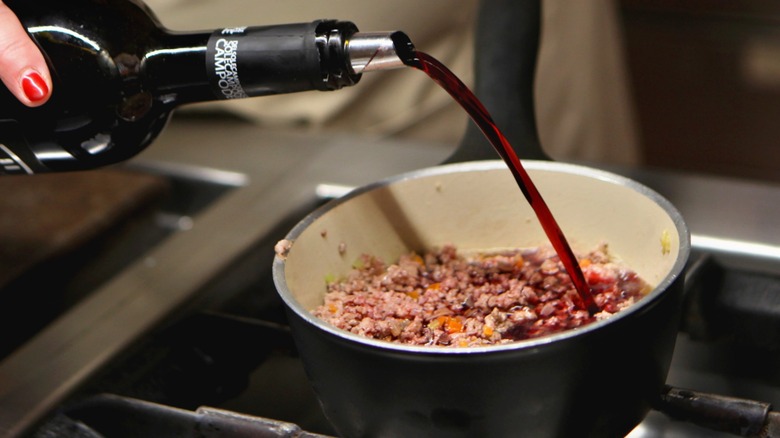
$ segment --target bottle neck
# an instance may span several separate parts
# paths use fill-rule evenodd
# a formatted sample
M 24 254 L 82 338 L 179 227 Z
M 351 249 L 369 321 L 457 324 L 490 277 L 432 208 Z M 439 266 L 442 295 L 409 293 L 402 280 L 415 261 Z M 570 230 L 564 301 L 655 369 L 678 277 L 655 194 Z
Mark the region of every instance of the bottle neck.
M 276 25 L 272 26 L 222 29 L 209 33 L 188 34 L 168 33 L 160 46 L 147 53 L 143 63 L 144 76 L 148 86 L 159 98 L 180 104 L 185 103 L 230 99 L 314 90 L 334 90 L 357 83 L 361 76 L 352 69 L 346 48 L 348 39 L 358 30 L 350 22 L 316 21 L 312 23 Z

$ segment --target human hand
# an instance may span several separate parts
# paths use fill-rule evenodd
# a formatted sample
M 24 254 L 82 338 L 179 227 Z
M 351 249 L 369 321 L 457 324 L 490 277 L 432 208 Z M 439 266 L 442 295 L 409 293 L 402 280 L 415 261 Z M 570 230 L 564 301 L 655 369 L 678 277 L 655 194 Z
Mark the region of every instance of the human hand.
M 0 0 L 0 79 L 19 101 L 28 106 L 35 107 L 43 104 L 50 98 L 52 87 L 50 73 L 41 52 L 29 36 L 14 13 Z

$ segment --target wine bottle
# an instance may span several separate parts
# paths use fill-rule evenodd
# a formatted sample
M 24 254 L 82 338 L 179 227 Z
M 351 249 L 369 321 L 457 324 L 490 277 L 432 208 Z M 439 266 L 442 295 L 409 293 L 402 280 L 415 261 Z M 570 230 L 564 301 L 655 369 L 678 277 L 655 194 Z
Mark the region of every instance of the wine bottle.
M 152 11 L 141 0 L 6 0 L 44 54 L 52 74 L 53 92 L 49 101 L 41 107 L 29 108 L 18 102 L 8 90 L 0 85 L 0 174 L 31 173 L 90 169 L 123 161 L 139 153 L 155 139 L 167 123 L 173 110 L 183 104 L 314 90 L 335 90 L 356 84 L 364 71 L 404 66 L 394 53 L 390 33 L 360 33 L 352 22 L 323 20 L 307 23 L 220 29 L 208 32 L 174 32 L 163 27 Z

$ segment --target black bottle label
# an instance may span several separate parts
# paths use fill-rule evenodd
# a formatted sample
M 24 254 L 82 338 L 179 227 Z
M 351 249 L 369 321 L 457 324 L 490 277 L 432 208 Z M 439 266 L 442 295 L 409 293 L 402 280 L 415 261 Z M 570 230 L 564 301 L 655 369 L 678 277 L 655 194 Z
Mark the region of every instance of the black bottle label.
M 246 27 L 228 28 L 216 31 L 212 35 L 208 41 L 206 57 L 207 70 L 214 93 L 219 99 L 234 99 L 247 97 L 240 80 L 238 65 L 238 53 L 241 37 L 245 35 Z

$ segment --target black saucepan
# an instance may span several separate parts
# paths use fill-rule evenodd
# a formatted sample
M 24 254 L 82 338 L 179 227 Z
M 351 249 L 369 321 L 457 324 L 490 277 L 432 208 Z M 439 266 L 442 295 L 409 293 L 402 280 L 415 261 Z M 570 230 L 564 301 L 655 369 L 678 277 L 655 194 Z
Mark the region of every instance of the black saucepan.
M 287 309 L 292 330 L 309 378 L 329 419 L 344 437 L 381 436 L 493 436 L 623 436 L 642 420 L 663 389 L 676 337 L 682 294 L 682 275 L 690 252 L 689 233 L 679 212 L 662 196 L 632 180 L 587 167 L 544 161 L 529 161 L 524 163 L 576 252 L 588 250 L 605 241 L 611 252 L 655 287 L 646 298 L 619 314 L 579 329 L 546 337 L 497 346 L 461 348 L 415 347 L 368 339 L 330 326 L 309 313 L 322 302 L 327 278 L 344 276 L 363 252 L 391 261 L 411 250 L 420 251 L 451 243 L 466 251 L 514 247 L 531 247 L 547 243 L 544 233 L 505 165 L 497 161 L 480 161 L 433 167 L 394 177 L 359 189 L 314 211 L 286 236 L 292 245 L 285 257 L 277 256 L 273 265 L 274 280 Z

